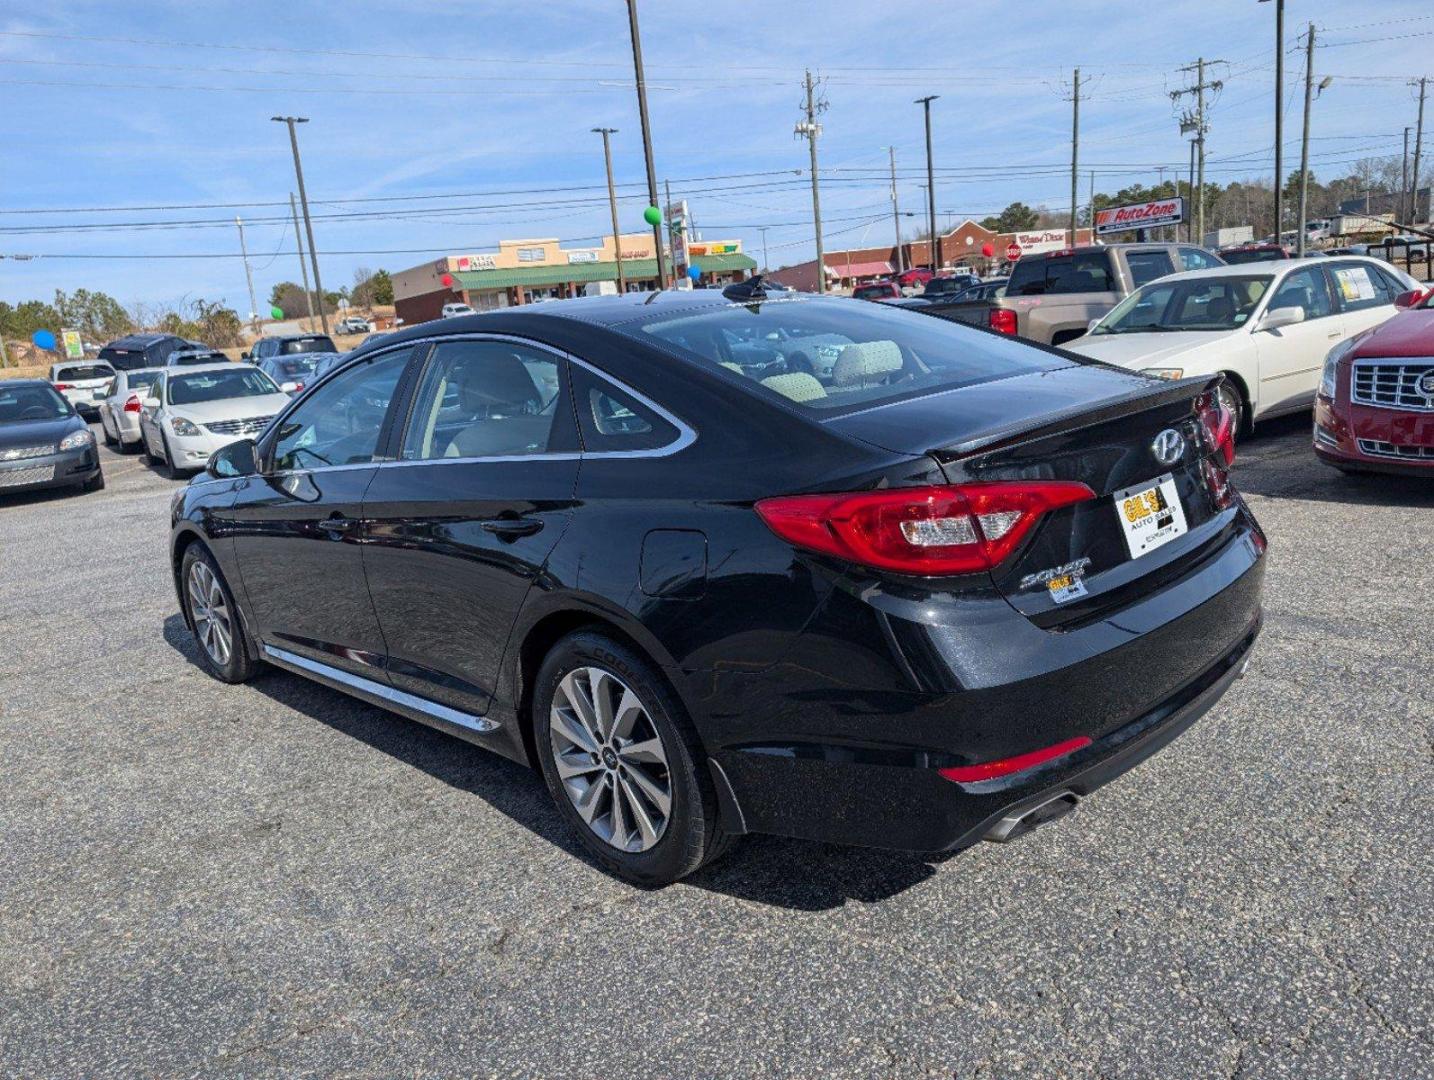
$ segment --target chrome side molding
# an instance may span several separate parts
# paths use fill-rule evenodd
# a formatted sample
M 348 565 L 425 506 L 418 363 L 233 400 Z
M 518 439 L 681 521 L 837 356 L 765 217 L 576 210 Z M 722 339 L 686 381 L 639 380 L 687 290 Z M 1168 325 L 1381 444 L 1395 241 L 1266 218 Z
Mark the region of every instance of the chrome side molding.
M 358 696 L 374 699 L 376 704 L 388 704 L 422 714 L 442 723 L 457 726 L 479 734 L 488 734 L 498 729 L 501 725 L 496 721 L 466 713 L 427 699 L 420 697 L 268 644 L 263 644 L 262 649 L 266 656 L 280 665 L 317 675 L 352 691 Z

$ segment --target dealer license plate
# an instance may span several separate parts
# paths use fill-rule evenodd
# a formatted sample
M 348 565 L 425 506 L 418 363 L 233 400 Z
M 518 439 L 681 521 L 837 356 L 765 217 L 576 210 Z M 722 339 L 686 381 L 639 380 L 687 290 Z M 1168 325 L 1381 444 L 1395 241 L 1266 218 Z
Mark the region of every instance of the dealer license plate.
M 1188 527 L 1173 476 L 1168 474 L 1159 478 L 1151 484 L 1129 488 L 1115 493 L 1114 503 L 1131 557 L 1137 558 L 1188 532 Z

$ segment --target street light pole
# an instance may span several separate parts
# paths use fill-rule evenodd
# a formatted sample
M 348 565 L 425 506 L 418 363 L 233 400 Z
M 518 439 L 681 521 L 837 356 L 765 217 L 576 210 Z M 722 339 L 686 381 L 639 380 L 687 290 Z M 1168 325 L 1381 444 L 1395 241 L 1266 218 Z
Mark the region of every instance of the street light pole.
M 899 204 L 898 200 L 894 146 L 888 147 L 890 161 L 891 181 L 890 195 L 892 204 L 897 266 L 898 275 L 905 272 L 904 256 L 902 247 Z
M 1313 98 L 1313 68 L 1316 30 L 1312 21 L 1308 26 L 1303 126 L 1299 194 L 1299 231 L 1297 237 L 1297 257 L 1304 258 L 1306 250 L 1306 219 L 1308 204 L 1308 176 L 1311 111 Z
M 1275 74 L 1274 159 L 1275 176 L 1274 181 L 1275 243 L 1280 244 L 1283 230 L 1283 78 L 1284 71 L 1283 48 L 1283 36 L 1285 0 L 1274 0 L 1276 7 Z M 1263 3 L 1271 0 L 1258 0 Z
M 644 67 L 643 63 L 636 0 L 627 0 L 631 42 L 633 55 L 641 131 L 643 144 L 650 205 L 662 209 L 659 204 L 647 102 Z M 662 220 L 653 225 L 653 232 L 659 288 L 665 290 L 669 284 L 663 249 Z
M 932 261 L 931 270 L 933 274 L 939 273 L 942 263 L 941 243 L 937 231 L 935 201 L 930 103 L 937 99 L 938 95 L 929 95 L 914 102 L 923 106 L 924 112 L 928 181 L 927 188 L 930 237 L 929 251 Z
M 618 129 L 602 127 L 590 129 L 601 134 L 602 139 L 613 234 L 617 285 L 619 293 L 626 293 L 625 277 L 622 262 L 618 212 L 617 207 L 610 149 L 610 135 L 616 133 Z
M 762 272 L 765 276 L 769 271 L 769 265 L 767 247 L 767 237 L 768 225 L 759 227 L 762 238 L 763 261 Z
M 314 277 L 314 284 L 321 326 L 325 335 L 329 334 L 329 327 L 310 215 L 296 134 L 296 124 L 308 122 L 308 118 L 289 116 L 275 116 L 270 119 L 275 122 L 282 122 L 287 125 L 295 168 L 300 204 L 302 209 L 309 251 Z
M 257 339 L 259 317 L 250 265 L 247 252 L 242 221 L 240 217 L 236 216 L 235 221 L 237 226 L 242 259 L 245 271 L 251 310 L 250 315 L 251 328 Z

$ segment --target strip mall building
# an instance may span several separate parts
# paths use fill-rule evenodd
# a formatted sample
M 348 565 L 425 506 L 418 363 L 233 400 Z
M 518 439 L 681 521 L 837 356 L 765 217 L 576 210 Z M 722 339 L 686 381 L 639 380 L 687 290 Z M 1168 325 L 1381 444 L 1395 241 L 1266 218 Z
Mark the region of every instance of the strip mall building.
M 463 302 L 480 311 L 583 295 L 584 286 L 594 282 L 617 282 L 618 250 L 609 235 L 599 247 L 563 248 L 557 239 L 501 240 L 497 252 L 454 254 L 393 274 L 396 316 L 410 325 L 439 317 L 444 304 Z M 757 266 L 742 250 L 741 240 L 686 242 L 687 261 L 702 271 L 704 284 L 719 285 L 742 280 Z M 622 267 L 628 291 L 657 288 L 657 267 L 652 232 L 620 236 Z
M 985 274 L 1000 271 L 1022 255 L 1057 250 L 1068 246 L 1068 233 L 1062 229 L 997 233 L 967 219 L 941 236 L 942 267 L 949 269 L 969 269 Z M 899 270 L 896 245 L 824 252 L 827 288 L 848 289 L 856 285 L 893 276 Z M 773 278 L 790 287 L 805 291 L 814 291 L 818 285 L 815 259 L 773 271 Z M 900 267 L 929 267 L 933 264 L 931 245 L 926 241 L 902 244 Z M 1076 236 L 1076 245 L 1087 245 L 1093 242 L 1091 229 L 1079 229 Z M 992 249 L 991 257 L 983 254 L 987 244 Z

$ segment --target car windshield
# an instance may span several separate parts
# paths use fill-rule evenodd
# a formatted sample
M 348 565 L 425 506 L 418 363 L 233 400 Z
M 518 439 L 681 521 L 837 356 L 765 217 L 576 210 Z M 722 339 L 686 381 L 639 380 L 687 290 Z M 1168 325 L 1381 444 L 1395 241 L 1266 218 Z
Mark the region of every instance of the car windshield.
M 1235 265 L 1266 261 L 1275 261 L 1283 259 L 1284 253 L 1278 249 L 1249 249 L 1221 252 L 1220 255 L 1227 265 Z
M 37 384 L 0 386 L 0 424 L 33 420 L 51 420 L 71 415 L 72 409 L 66 400 L 49 385 Z
M 1157 282 L 1136 291 L 1114 308 L 1092 331 L 1092 335 L 1193 331 L 1216 332 L 1236 329 L 1249 320 L 1272 280 L 1270 275 L 1235 277 L 1219 276 Z
M 171 376 L 167 387 L 168 403 L 174 405 L 192 404 L 233 398 L 281 393 L 269 376 L 255 368 L 236 365 L 232 371 L 214 370 Z
M 285 340 L 281 346 L 281 353 L 287 355 L 309 353 L 333 353 L 338 351 L 333 341 L 327 335 Z
M 893 306 L 811 299 L 734 305 L 700 313 L 639 320 L 616 328 L 623 332 L 667 346 L 679 356 L 746 381 L 749 388 L 813 410 L 834 411 L 875 404 L 1035 372 L 1070 366 L 1070 361 L 1014 340 Z
M 107 363 L 97 365 L 78 365 L 62 367 L 57 370 L 56 381 L 65 382 L 73 382 L 85 380 L 106 379 L 114 376 L 115 372 Z

